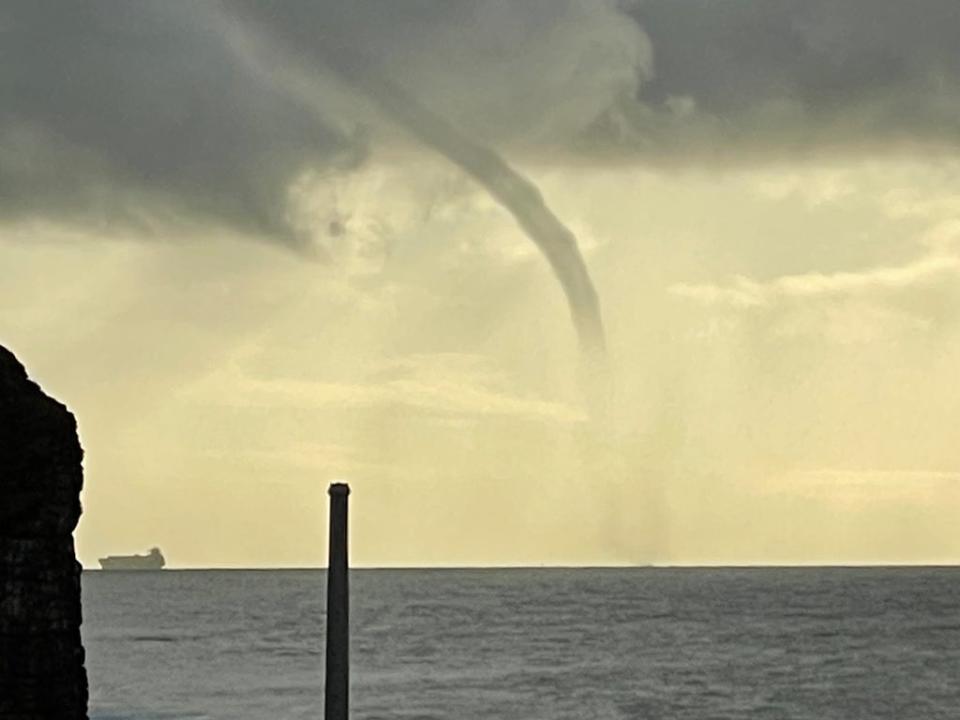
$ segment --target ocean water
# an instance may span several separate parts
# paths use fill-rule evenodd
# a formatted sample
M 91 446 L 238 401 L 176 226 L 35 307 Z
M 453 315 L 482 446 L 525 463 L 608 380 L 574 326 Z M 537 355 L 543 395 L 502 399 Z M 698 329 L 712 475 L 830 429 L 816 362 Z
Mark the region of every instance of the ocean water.
M 960 569 L 641 569 L 431 570 L 368 570 L 351 572 L 352 673 L 351 714 L 352 718 L 653 719 L 919 719 L 960 717 Z M 84 635 L 93 720 L 177 718 L 270 719 L 322 717 L 324 572 L 309 571 L 170 571 L 143 573 L 83 573 Z

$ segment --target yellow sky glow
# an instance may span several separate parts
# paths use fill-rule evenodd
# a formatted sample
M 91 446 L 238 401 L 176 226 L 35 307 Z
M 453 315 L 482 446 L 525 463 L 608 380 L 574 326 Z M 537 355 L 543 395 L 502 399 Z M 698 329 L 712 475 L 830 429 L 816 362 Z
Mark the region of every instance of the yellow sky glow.
M 960 165 L 890 159 L 731 171 L 525 168 L 581 240 L 603 304 L 610 345 L 608 400 L 598 412 L 585 397 L 577 346 L 563 297 L 544 263 L 503 210 L 439 159 L 406 167 L 377 161 L 353 173 L 299 183 L 290 208 L 309 217 L 341 216 L 346 231 L 323 239 L 332 261 L 322 265 L 256 242 L 200 235 L 147 243 L 110 235 L 90 239 L 50 224 L 16 224 L 0 247 L 0 336 L 47 390 L 76 413 L 86 454 L 84 514 L 77 533 L 79 559 L 88 567 L 100 556 L 161 546 L 173 567 L 315 566 L 324 564 L 326 487 L 335 478 L 351 482 L 352 560 L 359 565 L 875 563 L 960 561 L 960 446 L 957 442 L 960 352 Z

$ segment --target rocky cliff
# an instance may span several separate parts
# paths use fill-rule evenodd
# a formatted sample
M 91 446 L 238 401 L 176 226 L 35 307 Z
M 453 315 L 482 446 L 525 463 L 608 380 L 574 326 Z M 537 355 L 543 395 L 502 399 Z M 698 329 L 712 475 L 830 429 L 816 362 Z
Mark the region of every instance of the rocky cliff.
M 87 684 L 81 640 L 80 567 L 75 557 L 72 533 L 81 513 L 79 495 L 82 485 L 82 453 L 74 417 L 65 406 L 43 393 L 11 352 L 0 345 L 0 720 L 73 720 L 87 717 Z

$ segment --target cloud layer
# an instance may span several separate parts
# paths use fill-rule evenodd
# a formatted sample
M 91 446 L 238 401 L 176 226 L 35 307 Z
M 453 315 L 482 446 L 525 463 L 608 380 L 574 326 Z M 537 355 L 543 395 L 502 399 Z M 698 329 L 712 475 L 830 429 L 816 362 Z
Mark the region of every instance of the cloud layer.
M 341 75 L 358 56 L 379 71 L 386 69 L 427 106 L 480 138 L 503 145 L 529 138 L 549 144 L 580 129 L 631 84 L 643 54 L 642 34 L 606 3 L 583 9 L 573 2 L 481 6 L 465 3 L 286 3 L 281 7 L 258 2 L 243 12 L 241 6 L 154 1 L 132 5 L 102 0 L 80 6 L 18 1 L 0 8 L 0 218 L 10 221 L 42 217 L 106 229 L 117 223 L 149 235 L 195 223 L 217 224 L 245 234 L 305 246 L 318 229 L 298 227 L 287 211 L 288 190 L 303 173 L 341 173 L 361 163 L 368 151 L 367 131 L 379 125 L 378 147 L 412 144 L 382 124 L 378 112 L 332 78 L 326 66 L 333 64 Z
M 51 218 L 108 231 L 117 224 L 158 236 L 196 222 L 225 225 L 242 232 L 292 243 L 298 242 L 284 217 L 284 198 L 290 179 L 303 168 L 349 161 L 356 149 L 349 138 L 320 120 L 279 85 L 240 61 L 221 39 L 214 17 L 185 2 L 135 4 L 107 2 L 65 6 L 58 3 L 14 2 L 0 9 L 0 213 L 4 219 Z
M 956 118 L 960 103 L 960 59 L 955 50 L 960 31 L 960 7 L 949 0 L 925 0 L 907 4 L 893 0 L 850 0 L 839 4 L 828 0 L 753 0 L 731 4 L 699 0 L 677 3 L 665 0 L 628 3 L 628 13 L 644 28 L 653 47 L 654 65 L 650 79 L 598 121 L 588 136 L 590 147 L 612 159 L 626 155 L 664 162 L 741 164 L 779 158 L 799 159 L 811 153 L 829 156 L 939 150 L 957 147 Z
M 955 119 L 960 108 L 960 60 L 954 50 L 960 30 L 960 11 L 952 0 L 854 0 L 845 3 L 754 0 L 742 3 L 606 2 L 350 2 L 215 4 L 149 1 L 133 5 L 103 0 L 78 6 L 16 0 L 0 8 L 0 215 L 4 220 L 49 217 L 91 225 L 105 232 L 117 222 L 149 235 L 198 222 L 304 247 L 323 240 L 329 228 L 304 228 L 288 216 L 288 189 L 304 172 L 339 173 L 362 163 L 372 150 L 389 155 L 412 141 L 384 124 L 376 107 L 357 98 L 341 77 L 362 69 L 381 73 L 466 134 L 520 159 L 541 162 L 736 164 L 808 154 L 880 153 L 956 146 Z M 323 70 L 336 65 L 340 80 Z

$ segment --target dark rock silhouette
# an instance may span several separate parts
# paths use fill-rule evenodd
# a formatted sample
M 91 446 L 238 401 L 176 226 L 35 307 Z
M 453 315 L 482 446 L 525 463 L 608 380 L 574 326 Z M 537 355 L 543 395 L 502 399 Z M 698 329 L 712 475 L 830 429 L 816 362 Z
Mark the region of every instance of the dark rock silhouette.
M 72 533 L 81 513 L 79 494 L 82 487 L 82 456 L 75 419 L 65 406 L 44 394 L 12 353 L 0 345 L 0 720 L 64 720 L 87 719 L 88 690 L 81 639 L 80 566 L 75 556 Z

